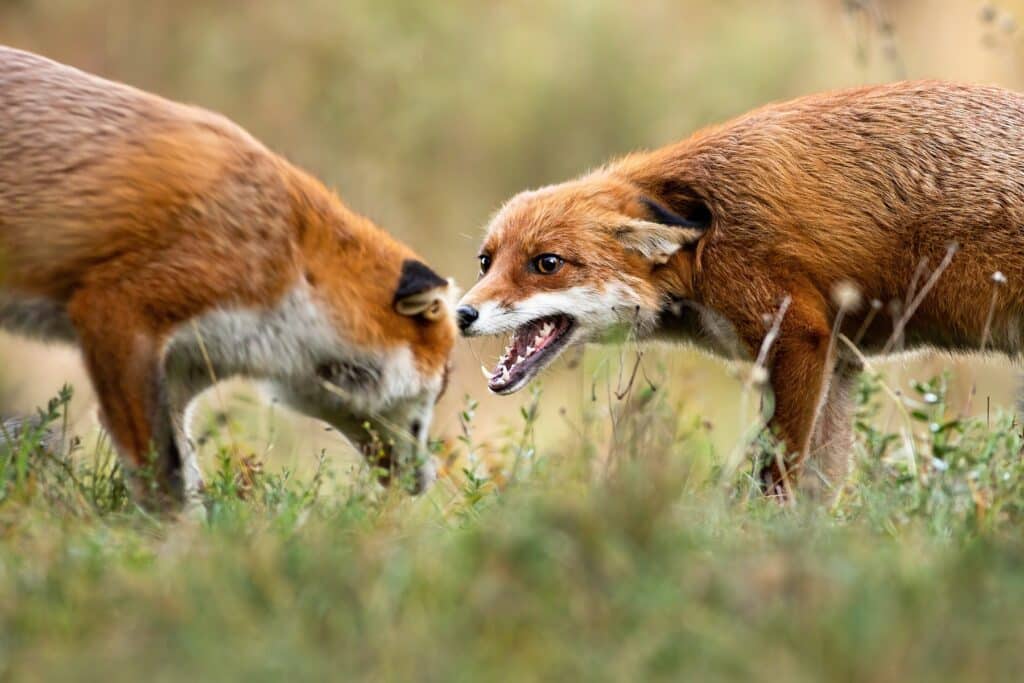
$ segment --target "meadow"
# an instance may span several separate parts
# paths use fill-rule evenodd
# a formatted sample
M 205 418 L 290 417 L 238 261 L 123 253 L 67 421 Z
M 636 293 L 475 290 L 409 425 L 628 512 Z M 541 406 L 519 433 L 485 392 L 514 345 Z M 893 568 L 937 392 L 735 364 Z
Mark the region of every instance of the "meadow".
M 763 499 L 752 476 L 754 456 L 767 448 L 748 368 L 716 361 L 689 349 L 625 344 L 571 353 L 533 389 L 509 398 L 488 397 L 477 366 L 494 356 L 501 342 L 462 342 L 433 431 L 441 478 L 427 494 L 416 498 L 376 485 L 374 474 L 336 434 L 263 401 L 249 386 L 232 383 L 209 393 L 196 426 L 207 485 L 204 515 L 175 519 L 149 515 L 131 503 L 75 352 L 0 336 L 0 415 L 35 416 L 21 427 L 6 421 L 0 447 L 0 680 L 602 680 L 943 681 L 1016 680 L 1024 662 L 1024 434 L 1012 411 L 1018 372 L 1002 361 L 922 356 L 872 364 L 859 385 L 853 474 L 832 503 L 799 499 L 787 508 Z M 325 179 L 352 206 L 412 245 L 439 271 L 471 284 L 480 227 L 505 198 L 524 188 L 562 180 L 629 150 L 659 145 L 768 101 L 829 88 L 909 77 L 939 77 L 1024 87 L 1024 54 L 1017 24 L 1024 2 L 653 0 L 649 2 L 530 0 L 521 3 L 397 0 L 149 0 L 0 0 L 0 40 L 158 93 L 224 112 L 289 158 Z
M 1010 415 L 960 419 L 947 406 L 945 378 L 919 384 L 901 400 L 907 420 L 889 433 L 873 426 L 891 388 L 869 373 L 859 386 L 857 469 L 833 506 L 804 501 L 786 509 L 761 497 L 744 459 L 731 471 L 708 445 L 705 423 L 684 420 L 652 385 L 636 388 L 610 405 L 598 401 L 583 415 L 578 442 L 566 449 L 542 446 L 534 436 L 535 413 L 526 408 L 497 447 L 504 452 L 504 468 L 486 467 L 473 433 L 473 402 L 463 409 L 464 434 L 456 443 L 437 446 L 444 462 L 457 463 L 427 495 L 415 499 L 376 486 L 367 467 L 340 473 L 323 460 L 309 475 L 269 468 L 232 444 L 230 415 L 210 436 L 220 443 L 209 471 L 206 520 L 152 518 L 131 504 L 108 445 L 61 442 L 67 394 L 57 397 L 0 457 L 0 670 L 4 680 L 608 680 L 965 681 L 1014 679 L 1022 662 L 1024 471 L 1021 428 Z M 609 439 L 598 435 L 609 420 L 616 426 Z

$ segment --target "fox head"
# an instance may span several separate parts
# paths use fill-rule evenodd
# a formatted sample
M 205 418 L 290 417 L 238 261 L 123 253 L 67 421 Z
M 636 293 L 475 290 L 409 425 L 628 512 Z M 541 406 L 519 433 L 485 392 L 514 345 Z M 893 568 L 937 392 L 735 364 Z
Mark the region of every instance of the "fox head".
M 480 279 L 461 300 L 456 313 L 461 331 L 468 336 L 510 334 L 511 340 L 494 371 L 488 371 L 488 386 L 494 393 L 509 394 L 523 387 L 571 344 L 599 340 L 620 329 L 642 337 L 654 330 L 669 293 L 684 295 L 690 290 L 698 243 L 710 225 L 710 214 L 698 198 L 675 203 L 671 209 L 662 200 L 625 179 L 605 170 L 581 179 L 520 194 L 509 200 L 490 222 L 479 254 Z
M 274 392 L 296 410 L 328 422 L 346 435 L 379 470 L 384 484 L 395 474 L 412 493 L 422 491 L 434 477 L 426 446 L 434 406 L 446 386 L 450 355 L 456 335 L 451 302 L 454 286 L 433 271 L 411 250 L 361 216 L 348 211 L 333 200 L 326 211 L 306 211 L 301 250 L 300 305 L 309 307 L 310 315 L 303 315 L 303 363 L 272 383 Z

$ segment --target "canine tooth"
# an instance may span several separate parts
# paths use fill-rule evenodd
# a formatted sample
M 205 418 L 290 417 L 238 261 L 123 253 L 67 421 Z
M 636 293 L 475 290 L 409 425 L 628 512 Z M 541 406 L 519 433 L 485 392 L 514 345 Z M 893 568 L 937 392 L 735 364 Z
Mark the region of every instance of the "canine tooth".
M 502 378 L 501 376 L 502 381 L 508 381 L 510 378 L 510 373 L 509 368 L 503 366 L 502 369 Z
M 491 371 L 486 368 L 487 367 L 481 364 L 480 368 L 485 378 L 485 379 L 490 380 L 492 376 L 492 375 Z
M 525 354 L 528 356 L 534 352 L 536 348 L 532 345 L 528 345 L 525 350 Z

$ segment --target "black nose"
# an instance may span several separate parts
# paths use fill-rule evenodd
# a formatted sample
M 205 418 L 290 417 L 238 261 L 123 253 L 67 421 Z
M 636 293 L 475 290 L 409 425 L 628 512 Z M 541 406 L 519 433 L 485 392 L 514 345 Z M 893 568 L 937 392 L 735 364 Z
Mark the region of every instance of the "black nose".
M 478 319 L 479 313 L 476 309 L 471 306 L 464 305 L 458 307 L 456 311 L 457 323 L 460 330 L 464 331 Z

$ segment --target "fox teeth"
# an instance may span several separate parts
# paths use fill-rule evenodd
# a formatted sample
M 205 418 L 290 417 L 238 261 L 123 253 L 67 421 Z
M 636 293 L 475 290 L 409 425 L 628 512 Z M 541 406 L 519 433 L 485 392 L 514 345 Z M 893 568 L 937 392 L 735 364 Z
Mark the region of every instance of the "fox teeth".
M 550 323 L 545 323 L 540 332 L 540 336 L 547 336 L 553 329 L 553 325 Z
M 501 376 L 502 381 L 508 381 L 510 378 L 510 372 L 508 368 L 503 366 L 502 369 L 502 378 Z
M 485 379 L 490 380 L 492 377 L 492 373 L 483 365 L 481 365 L 480 368 L 485 378 Z
M 528 356 L 535 352 L 535 348 L 533 345 L 528 345 L 525 350 L 525 354 Z

